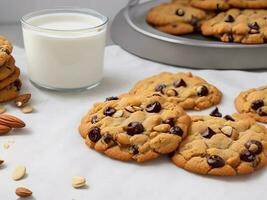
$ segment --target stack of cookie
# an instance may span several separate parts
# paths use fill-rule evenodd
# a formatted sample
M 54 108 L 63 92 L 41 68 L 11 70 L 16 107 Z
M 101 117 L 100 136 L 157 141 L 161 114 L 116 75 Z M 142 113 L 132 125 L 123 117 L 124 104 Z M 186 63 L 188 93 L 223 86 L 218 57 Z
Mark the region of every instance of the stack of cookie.
M 11 54 L 13 48 L 11 43 L 5 37 L 1 36 L 0 37 L 0 102 L 4 102 L 9 101 L 17 97 L 19 93 L 21 86 L 21 81 L 19 80 L 20 72 L 19 68 L 15 66 L 15 60 L 12 56 Z
M 149 11 L 146 18 L 147 22 L 159 30 L 163 32 L 175 35 L 182 35 L 195 32 L 200 33 L 205 36 L 212 36 L 219 39 L 224 42 L 232 42 L 248 44 L 258 44 L 266 42 L 267 38 L 267 0 L 191 0 L 174 0 L 170 3 L 164 3 L 153 8 Z
M 171 73 L 165 72 L 140 81 L 127 93 L 117 97 L 108 97 L 105 102 L 96 103 L 90 111 L 84 116 L 79 127 L 80 133 L 88 146 L 112 158 L 125 161 L 134 160 L 138 162 L 144 162 L 168 153 L 174 164 L 191 172 L 203 174 L 232 176 L 238 174 L 247 174 L 261 168 L 267 164 L 267 129 L 262 125 L 256 123 L 257 116 L 261 115 L 267 119 L 267 88 L 258 89 L 242 93 L 236 100 L 237 109 L 244 113 L 223 116 L 216 107 L 209 115 L 190 116 L 183 110 L 201 110 L 219 104 L 222 98 L 222 93 L 214 86 L 203 79 L 188 73 Z

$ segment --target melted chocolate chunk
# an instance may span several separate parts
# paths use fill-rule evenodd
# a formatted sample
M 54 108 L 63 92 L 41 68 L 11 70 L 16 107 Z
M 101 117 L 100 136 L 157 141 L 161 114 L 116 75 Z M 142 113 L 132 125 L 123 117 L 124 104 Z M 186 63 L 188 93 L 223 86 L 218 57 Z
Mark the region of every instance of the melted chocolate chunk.
M 197 91 L 197 95 L 201 97 L 203 96 L 207 96 L 209 93 L 208 88 L 206 86 L 202 86 L 198 88 Z
M 256 140 L 249 140 L 244 146 L 250 151 L 257 155 L 261 153 L 263 149 L 262 143 Z M 255 145 L 256 147 L 255 149 L 251 146 Z
M 133 136 L 133 135 L 140 134 L 144 132 L 144 128 L 142 124 L 139 122 L 132 122 L 130 123 L 129 123 L 126 129 L 127 134 Z
M 251 22 L 253 23 L 249 23 L 248 26 L 250 29 L 249 33 L 252 34 L 256 34 L 260 32 L 260 30 L 259 32 L 260 28 L 257 22 Z
M 219 168 L 224 166 L 225 164 L 225 163 L 224 159 L 217 155 L 211 155 L 213 156 L 209 156 L 207 159 L 207 163 L 213 168 Z
M 261 100 L 256 100 L 251 103 L 251 108 L 254 110 L 258 110 L 259 108 L 264 106 L 264 101 L 260 99 Z
M 156 86 L 155 89 L 156 92 L 162 92 L 160 93 L 164 94 L 163 91 L 163 89 L 167 87 L 165 84 L 160 84 Z
M 172 128 L 171 126 L 170 133 L 173 134 L 174 134 L 182 137 L 183 135 L 183 130 L 178 126 L 173 126 Z
M 185 11 L 181 9 L 177 9 L 175 13 L 177 16 L 184 16 L 185 12 Z
M 231 23 L 235 21 L 234 17 L 231 15 L 227 15 L 224 19 L 225 22 L 227 22 Z
M 222 115 L 219 111 L 218 107 L 216 107 L 210 114 L 210 116 L 218 117 L 222 117 Z
M 236 121 L 229 115 L 225 115 L 224 118 L 225 119 L 228 121 Z
M 108 144 L 112 141 L 113 141 L 113 138 L 111 134 L 108 133 L 104 135 L 103 138 L 102 138 L 105 143 Z
M 214 132 L 209 126 L 205 132 L 201 134 L 201 136 L 207 139 L 210 139 L 214 134 L 215 136 L 216 132 Z
M 157 101 L 154 102 L 146 106 L 146 111 L 150 113 L 159 113 L 161 110 L 161 104 Z
M 165 124 L 169 124 L 171 127 L 175 126 L 175 123 L 174 118 L 170 118 L 168 119 L 167 119 L 161 123 Z
M 260 116 L 267 116 L 267 112 L 263 111 L 262 108 L 259 108 L 257 112 Z
M 99 132 L 101 132 L 100 128 L 96 127 L 92 128 L 88 134 L 89 139 L 93 142 L 96 143 L 101 137 L 101 133 Z
M 105 101 L 107 101 L 118 100 L 119 98 L 115 96 L 110 96 L 112 97 L 107 97 Z
M 111 107 L 106 107 L 103 112 L 104 115 L 108 116 L 112 116 L 116 111 L 116 109 Z
M 234 38 L 233 33 L 227 33 L 228 41 L 230 42 L 234 42 Z
M 253 153 L 250 151 L 246 149 L 244 150 L 240 153 L 240 158 L 242 161 L 249 162 L 253 162 L 256 158 L 254 154 L 255 153 Z
M 135 145 L 134 145 L 130 147 L 130 152 L 135 155 L 139 153 L 138 147 Z
M 187 85 L 183 79 L 182 79 L 175 81 L 173 84 L 173 86 L 177 88 L 180 87 L 186 87 Z

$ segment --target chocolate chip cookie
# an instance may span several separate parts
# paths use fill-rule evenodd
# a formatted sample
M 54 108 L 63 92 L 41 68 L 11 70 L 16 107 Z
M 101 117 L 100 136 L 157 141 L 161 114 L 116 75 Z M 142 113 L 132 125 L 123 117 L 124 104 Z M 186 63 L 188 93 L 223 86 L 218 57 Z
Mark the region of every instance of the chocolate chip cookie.
M 204 22 L 201 27 L 202 33 L 205 36 L 213 36 L 218 38 L 224 42 L 234 42 L 248 44 L 255 44 L 264 43 L 267 38 L 267 10 L 255 10 L 247 9 L 243 10 L 235 9 L 231 9 L 226 12 L 219 13 L 218 15 L 211 19 Z
M 172 102 L 177 103 L 185 109 L 189 109 L 200 110 L 210 107 L 219 103 L 222 97 L 222 93 L 214 86 L 210 84 L 203 79 L 190 73 L 174 73 L 164 72 L 159 74 L 145 79 L 140 81 L 130 90 L 130 94 L 136 94 L 150 96 L 156 95 L 159 96 L 163 96 Z
M 173 32 L 177 35 L 179 35 L 191 33 L 195 30 L 198 30 L 200 26 L 200 22 L 205 19 L 206 19 L 206 13 L 203 11 L 199 9 L 191 7 L 190 5 L 186 5 L 185 3 L 165 3 L 151 9 L 147 15 L 146 20 L 148 23 L 162 31 L 166 31 L 168 33 L 173 33 Z
M 141 162 L 154 159 L 163 154 L 167 154 L 174 151 L 178 146 L 181 141 L 187 134 L 188 128 L 191 122 L 190 117 L 185 113 L 181 107 L 176 104 L 166 101 L 166 99 L 158 96 L 147 98 L 140 96 L 123 95 L 120 99 L 111 100 L 104 102 L 95 104 L 93 108 L 89 112 L 82 120 L 79 129 L 82 136 L 89 147 L 93 148 L 97 151 L 101 152 L 112 158 L 125 161 L 134 160 Z
M 1 66 L 10 58 L 10 54 L 11 54 L 13 48 L 11 43 L 3 36 L 0 36 L 0 66 Z
M 250 89 L 246 91 L 241 92 L 235 100 L 235 106 L 238 112 L 242 113 L 246 113 L 248 114 L 255 119 L 260 122 L 267 123 L 267 85 L 262 87 Z
M 20 75 L 20 71 L 19 68 L 15 67 L 15 70 L 11 75 L 4 79 L 0 81 L 0 90 L 6 87 L 17 80 L 18 79 Z
M 267 8 L 267 0 L 228 0 L 230 5 L 233 7 L 238 8 L 244 8 L 242 9 L 246 8 L 255 9 Z
M 192 0 L 191 3 L 191 5 L 197 8 L 198 8 L 206 10 L 213 10 L 219 12 L 217 11 L 221 11 L 226 10 L 230 8 L 230 6 L 228 2 L 228 0 Z
M 231 117 L 225 118 L 206 116 L 192 116 L 192 123 L 188 135 L 180 145 L 172 158 L 172 160 L 176 165 L 189 171 L 200 174 L 206 174 L 220 176 L 231 176 L 239 174 L 247 174 L 261 168 L 267 164 L 267 129 L 263 126 L 256 123 L 255 120 L 246 115 L 235 114 Z

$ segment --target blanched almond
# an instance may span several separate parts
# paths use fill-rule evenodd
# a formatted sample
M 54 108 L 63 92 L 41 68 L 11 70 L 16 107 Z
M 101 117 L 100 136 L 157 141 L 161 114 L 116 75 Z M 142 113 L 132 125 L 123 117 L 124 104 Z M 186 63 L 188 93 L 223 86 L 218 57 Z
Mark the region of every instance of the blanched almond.
M 72 186 L 75 188 L 80 188 L 84 186 L 85 186 L 86 182 L 86 179 L 84 177 L 80 176 L 76 176 L 72 178 Z
M 21 179 L 25 176 L 26 172 L 26 167 L 21 165 L 18 166 L 13 170 L 12 175 L 12 179 L 16 181 Z

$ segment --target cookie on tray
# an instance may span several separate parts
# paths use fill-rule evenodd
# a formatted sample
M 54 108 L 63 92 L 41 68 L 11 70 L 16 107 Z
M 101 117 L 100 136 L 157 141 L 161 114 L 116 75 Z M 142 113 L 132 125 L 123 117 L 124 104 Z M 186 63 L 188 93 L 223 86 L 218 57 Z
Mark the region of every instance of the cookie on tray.
M 264 43 L 267 38 L 267 10 L 257 10 L 247 9 L 243 10 L 235 9 L 231 9 L 226 12 L 219 13 L 218 15 L 204 22 L 201 27 L 202 33 L 205 36 L 213 36 L 218 38 L 224 42 L 234 42 L 248 44 L 257 44 Z
M 189 109 L 200 110 L 210 107 L 219 103 L 222 97 L 222 93 L 214 86 L 209 83 L 203 79 L 190 73 L 176 73 L 165 72 L 158 74 L 140 81 L 130 90 L 130 94 L 144 95 L 149 96 L 157 95 L 166 97 L 170 101 L 178 104 L 185 109 Z
M 245 9 L 243 8 L 256 9 L 267 8 L 267 0 L 228 0 L 230 5 L 233 7 L 238 8 L 240 8 Z
M 206 19 L 206 14 L 205 12 L 201 10 L 182 3 L 165 3 L 151 9 L 147 15 L 146 19 L 148 23 L 154 26 L 159 29 L 163 27 L 170 27 L 166 29 L 168 30 L 170 29 L 175 30 L 176 35 L 191 33 L 196 29 L 198 29 L 201 21 L 205 19 Z
M 0 66 L 2 66 L 10 57 L 10 55 L 12 52 L 13 47 L 11 43 L 4 37 L 0 35 Z
M 263 167 L 267 164 L 267 129 L 262 125 L 257 124 L 255 120 L 246 115 L 235 114 L 235 115 L 224 118 L 207 116 L 192 116 L 192 124 L 189 130 L 188 137 L 182 142 L 177 150 L 172 157 L 172 161 L 179 167 L 183 168 L 188 171 L 199 174 L 206 174 L 218 176 L 233 176 L 239 174 L 246 174 L 251 173 Z
M 267 123 L 267 86 L 262 86 L 262 87 L 250 89 L 246 91 L 241 92 L 237 97 L 235 100 L 235 106 L 238 112 L 242 113 L 246 113 L 248 114 L 255 119 L 260 122 Z
M 112 158 L 125 161 L 134 160 L 141 162 L 154 159 L 163 154 L 167 154 L 174 151 L 182 140 L 187 135 L 188 127 L 190 126 L 191 120 L 181 107 L 176 104 L 166 101 L 166 99 L 158 96 L 147 98 L 141 96 L 123 95 L 120 99 L 112 98 L 105 102 L 95 104 L 93 108 L 89 112 L 82 120 L 79 129 L 82 136 L 85 140 L 86 144 L 97 151 L 101 152 Z
M 0 103 L 6 102 L 14 99 L 19 95 L 19 92 L 21 88 L 21 82 L 19 79 L 17 80 L 4 88 L 0 90 Z
M 0 68 L 0 81 L 7 78 L 9 76 L 15 71 L 15 61 L 13 57 L 11 55 L 10 57 Z
M 230 8 L 230 6 L 228 2 L 228 0 L 192 0 L 191 3 L 191 5 L 197 8 L 199 8 L 205 10 L 213 10 L 219 12 L 217 11 L 221 11 L 226 10 Z

